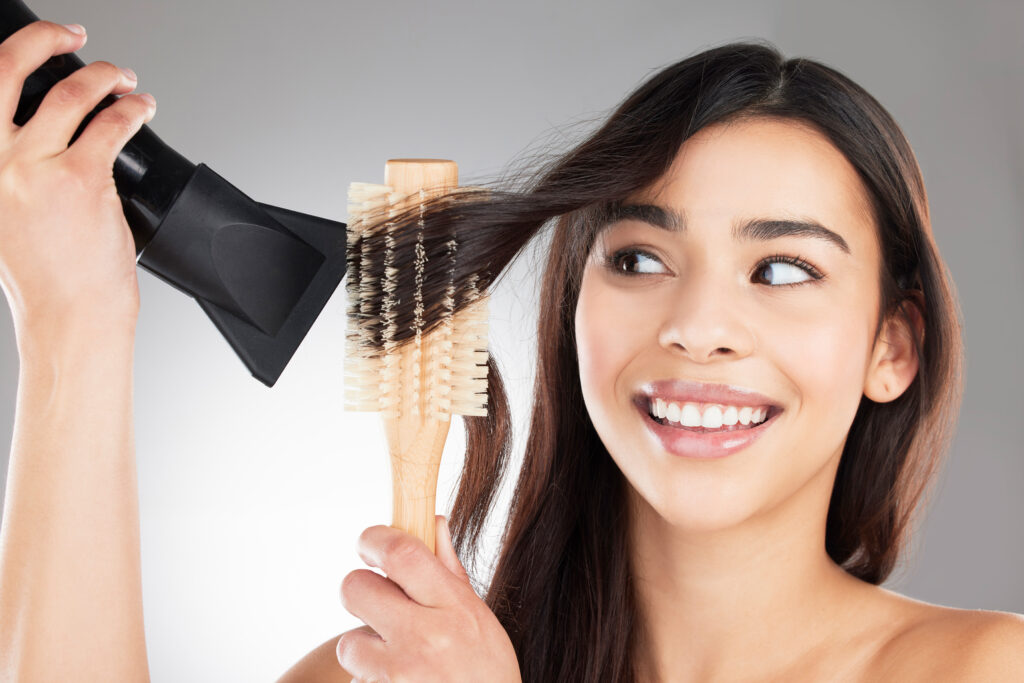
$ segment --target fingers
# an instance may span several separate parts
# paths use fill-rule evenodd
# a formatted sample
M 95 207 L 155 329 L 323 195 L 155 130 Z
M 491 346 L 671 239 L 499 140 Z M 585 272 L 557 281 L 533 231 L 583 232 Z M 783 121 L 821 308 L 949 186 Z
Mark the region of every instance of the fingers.
M 412 599 L 421 605 L 436 607 L 451 604 L 457 592 L 466 586 L 446 568 L 421 540 L 404 531 L 383 525 L 368 527 L 360 536 L 357 545 L 357 552 L 366 563 L 380 569 Z
M 0 44 L 0 112 L 6 125 L 1 127 L 6 135 L 14 129 L 13 120 L 24 85 L 28 76 L 54 55 L 67 53 L 78 49 L 87 42 L 85 35 L 77 35 L 61 25 L 47 21 L 36 21 L 20 29 L 11 35 Z
M 342 604 L 345 609 L 371 627 L 386 640 L 391 640 L 396 631 L 401 625 L 414 617 L 412 609 L 415 605 L 399 586 L 389 579 L 367 569 L 356 569 L 344 577 L 340 591 Z
M 52 157 L 67 150 L 70 140 L 85 118 L 108 94 L 129 91 L 135 87 L 135 81 L 110 62 L 98 61 L 81 68 L 57 83 L 49 90 L 35 113 L 18 133 L 18 144 L 28 146 L 33 156 Z M 141 127 L 141 114 L 147 113 L 138 101 L 123 104 L 119 101 L 98 113 L 94 121 L 112 109 L 117 113 L 105 115 L 99 127 L 128 129 Z M 110 145 L 121 139 L 120 131 L 108 131 L 104 135 L 105 144 Z M 118 153 L 128 138 L 117 149 Z M 104 159 L 110 154 L 102 154 Z M 139 100 L 137 95 L 131 99 Z
M 67 148 L 65 155 L 71 158 L 81 158 L 100 161 L 108 170 L 128 141 L 155 115 L 156 107 L 155 101 L 150 102 L 141 94 L 130 94 L 122 97 L 115 103 L 101 110 L 89 123 L 74 144 Z
M 336 647 L 336 655 L 339 663 L 344 670 L 353 677 L 353 681 L 381 681 L 386 680 L 387 655 L 384 641 L 368 627 L 360 627 L 346 632 L 341 635 Z
M 436 529 L 435 533 L 436 543 L 435 551 L 438 558 L 447 569 L 455 576 L 470 586 L 471 582 L 454 548 L 446 518 L 440 515 L 435 515 L 435 522 Z

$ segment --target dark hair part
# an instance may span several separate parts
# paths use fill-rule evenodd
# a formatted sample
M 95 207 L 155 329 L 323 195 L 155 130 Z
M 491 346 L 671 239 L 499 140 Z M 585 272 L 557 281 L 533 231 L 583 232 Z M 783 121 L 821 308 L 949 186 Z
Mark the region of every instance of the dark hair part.
M 584 264 L 605 207 L 653 184 L 667 171 L 683 142 L 706 126 L 745 117 L 776 117 L 811 125 L 826 136 L 856 169 L 871 199 L 883 258 L 879 284 L 881 297 L 876 340 L 887 317 L 901 315 L 913 331 L 903 306 L 919 305 L 924 321 L 923 335 L 915 340 L 920 368 L 910 387 L 897 399 L 880 405 L 863 396 L 842 454 L 827 515 L 825 546 L 829 556 L 852 575 L 876 585 L 887 579 L 906 543 L 917 511 L 948 450 L 961 401 L 963 366 L 960 313 L 952 280 L 939 255 L 930 226 L 925 188 L 915 156 L 896 122 L 870 94 L 837 71 L 809 59 L 786 59 L 769 43 L 736 43 L 713 48 L 662 69 L 628 96 L 594 134 L 534 175 L 525 188 L 463 194 L 425 204 L 420 233 L 429 254 L 443 254 L 446 241 L 455 235 L 459 252 L 454 278 L 458 289 L 477 277 L 479 286 L 487 289 L 549 220 L 555 219 L 551 249 L 543 277 L 533 411 L 523 461 L 486 600 L 512 639 L 525 681 L 633 681 L 636 649 L 644 635 L 630 576 L 626 484 L 583 408 L 573 324 Z M 465 419 L 467 446 L 465 466 L 450 519 L 455 547 L 469 569 L 475 567 L 475 549 L 508 463 L 511 433 L 508 407 L 495 363 L 490 359 L 489 416 Z M 410 213 L 395 221 L 396 254 L 411 261 L 416 229 Z M 442 275 L 428 273 L 424 292 L 429 330 L 437 323 Z M 405 329 L 413 313 L 400 309 L 399 320 Z

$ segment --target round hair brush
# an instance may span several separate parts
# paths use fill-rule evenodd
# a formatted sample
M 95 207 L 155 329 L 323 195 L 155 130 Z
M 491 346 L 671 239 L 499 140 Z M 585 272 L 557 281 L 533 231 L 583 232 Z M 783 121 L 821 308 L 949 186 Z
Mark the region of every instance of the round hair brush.
M 345 362 L 345 406 L 347 410 L 381 411 L 391 460 L 393 492 L 393 527 L 409 532 L 435 550 L 435 498 L 438 469 L 452 414 L 486 415 L 487 385 L 487 296 L 476 289 L 474 277 L 463 283 L 455 283 L 455 263 L 459 248 L 454 236 L 442 243 L 433 238 L 425 242 L 423 221 L 398 220 L 433 197 L 449 195 L 457 186 L 457 167 L 453 161 L 433 159 L 392 159 L 386 163 L 385 184 L 352 183 L 349 192 L 349 278 L 347 283 L 348 321 Z M 398 310 L 412 312 L 412 320 L 404 320 Z M 427 319 L 428 312 L 437 312 L 437 319 Z M 409 227 L 415 227 L 414 242 Z

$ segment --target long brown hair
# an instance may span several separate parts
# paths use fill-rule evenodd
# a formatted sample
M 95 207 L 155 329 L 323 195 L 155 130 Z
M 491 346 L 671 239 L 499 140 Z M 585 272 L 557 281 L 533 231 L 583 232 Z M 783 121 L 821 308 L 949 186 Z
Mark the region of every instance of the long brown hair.
M 466 194 L 457 202 L 438 200 L 425 206 L 419 230 L 428 255 L 441 255 L 453 235 L 459 246 L 455 283 L 463 288 L 470 280 L 488 288 L 544 226 L 554 220 L 550 251 L 543 276 L 533 410 L 525 451 L 495 567 L 484 597 L 512 639 L 525 681 L 633 681 L 635 646 L 643 634 L 629 569 L 625 480 L 597 435 L 585 409 L 580 384 L 573 323 L 584 263 L 604 208 L 650 185 L 666 172 L 683 142 L 705 126 L 740 117 L 765 116 L 799 121 L 820 129 L 854 166 L 870 195 L 883 257 L 879 280 L 881 302 L 875 339 L 889 316 L 906 316 L 904 305 L 920 306 L 925 332 L 916 341 L 920 369 L 909 388 L 897 399 L 882 405 L 862 397 L 842 454 L 827 515 L 825 546 L 829 556 L 852 575 L 876 585 L 887 579 L 906 543 L 915 517 L 950 445 L 964 384 L 961 320 L 953 283 L 938 252 L 930 226 L 925 188 L 914 154 L 896 122 L 872 96 L 839 72 L 810 59 L 785 59 L 772 45 L 757 42 L 722 45 L 668 66 L 643 83 L 584 141 L 535 173 L 524 187 Z M 511 435 L 509 409 L 494 358 L 489 361 L 489 415 L 466 419 L 467 457 L 450 520 L 456 550 L 474 577 L 477 543 L 508 465 Z M 416 232 L 412 215 L 393 223 L 399 269 L 410 256 Z M 428 275 L 424 292 L 429 330 L 444 288 Z M 413 313 L 400 309 L 398 322 L 407 324 Z

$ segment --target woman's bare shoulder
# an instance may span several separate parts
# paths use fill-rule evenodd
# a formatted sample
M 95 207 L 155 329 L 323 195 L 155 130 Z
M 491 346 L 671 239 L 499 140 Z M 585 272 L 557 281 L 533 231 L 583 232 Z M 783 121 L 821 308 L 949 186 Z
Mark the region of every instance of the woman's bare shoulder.
M 316 647 L 308 653 L 278 679 L 276 683 L 350 683 L 354 678 L 340 666 L 336 654 L 337 644 L 341 633 Z M 369 627 L 364 626 L 359 628 L 366 631 Z
M 1024 615 L 1008 612 L 954 608 L 932 604 L 890 593 L 894 622 L 897 626 L 879 649 L 872 666 L 871 678 L 875 680 L 934 681 L 1024 680 Z

